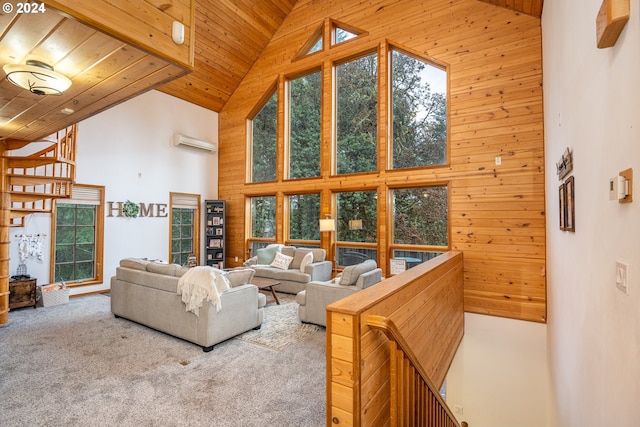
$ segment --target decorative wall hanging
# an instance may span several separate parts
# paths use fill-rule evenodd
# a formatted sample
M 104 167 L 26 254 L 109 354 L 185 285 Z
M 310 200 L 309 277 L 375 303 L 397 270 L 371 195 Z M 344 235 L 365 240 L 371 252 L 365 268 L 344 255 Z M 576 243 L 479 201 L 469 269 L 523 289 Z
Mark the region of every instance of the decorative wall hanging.
M 573 160 L 572 151 L 567 147 L 560 160 L 556 163 L 558 178 L 562 179 L 566 176 L 572 171 L 573 167 Z
M 565 185 L 563 182 L 559 187 L 559 229 L 565 232 L 566 228 L 566 190 Z
M 164 203 L 145 203 L 143 202 L 137 203 L 127 200 L 124 202 L 119 202 L 107 201 L 106 217 L 124 217 L 128 218 L 147 217 L 156 217 L 161 218 L 168 217 L 168 205 Z
M 572 176 L 559 186 L 559 230 L 575 232 L 575 178 Z
M 565 181 L 566 205 L 565 207 L 566 211 L 566 226 L 565 230 L 568 231 L 575 232 L 575 201 L 574 197 L 575 191 L 575 181 L 573 175 Z

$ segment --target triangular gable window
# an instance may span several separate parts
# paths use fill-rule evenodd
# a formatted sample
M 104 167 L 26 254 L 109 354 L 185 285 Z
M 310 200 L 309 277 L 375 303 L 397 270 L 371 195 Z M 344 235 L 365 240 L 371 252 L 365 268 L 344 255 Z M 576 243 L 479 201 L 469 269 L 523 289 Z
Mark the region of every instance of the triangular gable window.
M 321 36 L 314 45 L 309 49 L 308 54 L 311 54 L 322 50 L 323 44 L 323 39 Z
M 331 47 L 353 39 L 368 33 L 367 32 L 329 19 L 319 26 L 319 27 L 308 40 L 298 54 L 296 58 L 299 58 L 324 50 L 325 46 L 323 34 L 325 34 L 325 28 L 331 27 Z
M 354 39 L 366 33 L 367 32 L 336 22 L 332 22 L 332 46 Z
M 349 40 L 357 37 L 358 35 L 347 30 L 343 29 L 339 27 L 335 27 L 335 39 L 333 45 L 338 44 Z
M 323 30 L 324 24 L 322 24 L 313 34 L 305 44 L 297 56 L 299 58 L 323 50 L 324 43 L 323 42 Z

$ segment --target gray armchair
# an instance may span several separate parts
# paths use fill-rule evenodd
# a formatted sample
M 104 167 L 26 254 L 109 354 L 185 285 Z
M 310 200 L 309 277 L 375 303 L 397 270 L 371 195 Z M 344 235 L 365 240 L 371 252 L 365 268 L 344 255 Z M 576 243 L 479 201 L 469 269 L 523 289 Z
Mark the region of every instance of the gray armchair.
M 332 303 L 364 289 L 382 280 L 382 270 L 379 268 L 374 260 L 368 260 L 358 264 L 344 268 L 343 273 L 332 280 L 323 282 L 314 281 L 307 283 L 305 290 L 299 292 L 296 296 L 296 301 L 299 305 L 298 312 L 300 320 L 305 323 L 312 323 L 326 327 L 326 306 Z

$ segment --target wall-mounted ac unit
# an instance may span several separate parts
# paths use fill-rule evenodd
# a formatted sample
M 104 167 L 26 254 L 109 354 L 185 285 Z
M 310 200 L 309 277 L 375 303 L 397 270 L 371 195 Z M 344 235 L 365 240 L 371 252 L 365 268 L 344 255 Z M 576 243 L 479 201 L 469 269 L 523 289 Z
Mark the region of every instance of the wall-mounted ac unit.
M 173 143 L 176 147 L 180 147 L 187 148 L 204 152 L 213 153 L 216 151 L 216 144 L 206 141 L 186 136 L 182 134 L 177 133 L 174 134 Z

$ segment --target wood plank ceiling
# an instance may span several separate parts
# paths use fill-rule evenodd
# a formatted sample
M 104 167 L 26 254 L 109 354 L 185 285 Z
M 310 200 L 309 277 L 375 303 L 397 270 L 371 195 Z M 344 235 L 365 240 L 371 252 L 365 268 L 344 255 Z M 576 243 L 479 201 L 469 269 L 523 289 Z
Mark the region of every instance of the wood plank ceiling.
M 72 86 L 60 96 L 49 95 L 45 96 L 36 95 L 11 84 L 4 76 L 0 71 L 0 139 L 15 139 L 27 141 L 35 141 L 46 137 L 61 129 L 174 78 L 186 74 L 187 70 L 127 44 L 49 8 L 46 13 L 34 14 L 0 13 L 0 68 L 6 64 L 23 64 L 28 60 L 36 59 L 46 63 L 72 80 Z
M 214 111 L 219 112 L 298 0 L 263 0 L 259 1 L 245 0 L 196 0 L 195 68 L 193 72 L 161 87 L 161 91 Z M 541 18 L 543 0 L 479 0 L 484 2 Z
M 196 28 L 195 43 L 195 63 L 193 72 L 160 88 L 164 92 L 198 105 L 219 112 L 298 0 L 220 0 L 216 1 L 206 0 L 196 0 L 195 13 Z
M 61 14 L 53 13 L 26 16 L 4 14 L 0 11 L 0 65 L 23 62 L 35 56 L 53 59 L 52 66 L 73 80 L 73 86 L 61 96 L 37 96 L 15 87 L 4 78 L 0 79 L 0 139 L 14 138 L 32 141 L 37 140 L 145 91 L 158 87 L 161 91 L 214 111 L 220 111 L 298 0 L 195 0 L 195 62 L 193 72 L 187 75 L 185 70 L 95 30 Z M 540 17 L 544 0 L 479 0 L 484 2 Z M 66 115 L 60 111 L 70 108 L 74 113 Z
M 543 5 L 543 0 L 479 0 L 481 1 L 498 6 L 503 7 L 514 10 L 514 11 L 534 16 L 540 18 L 542 13 Z

